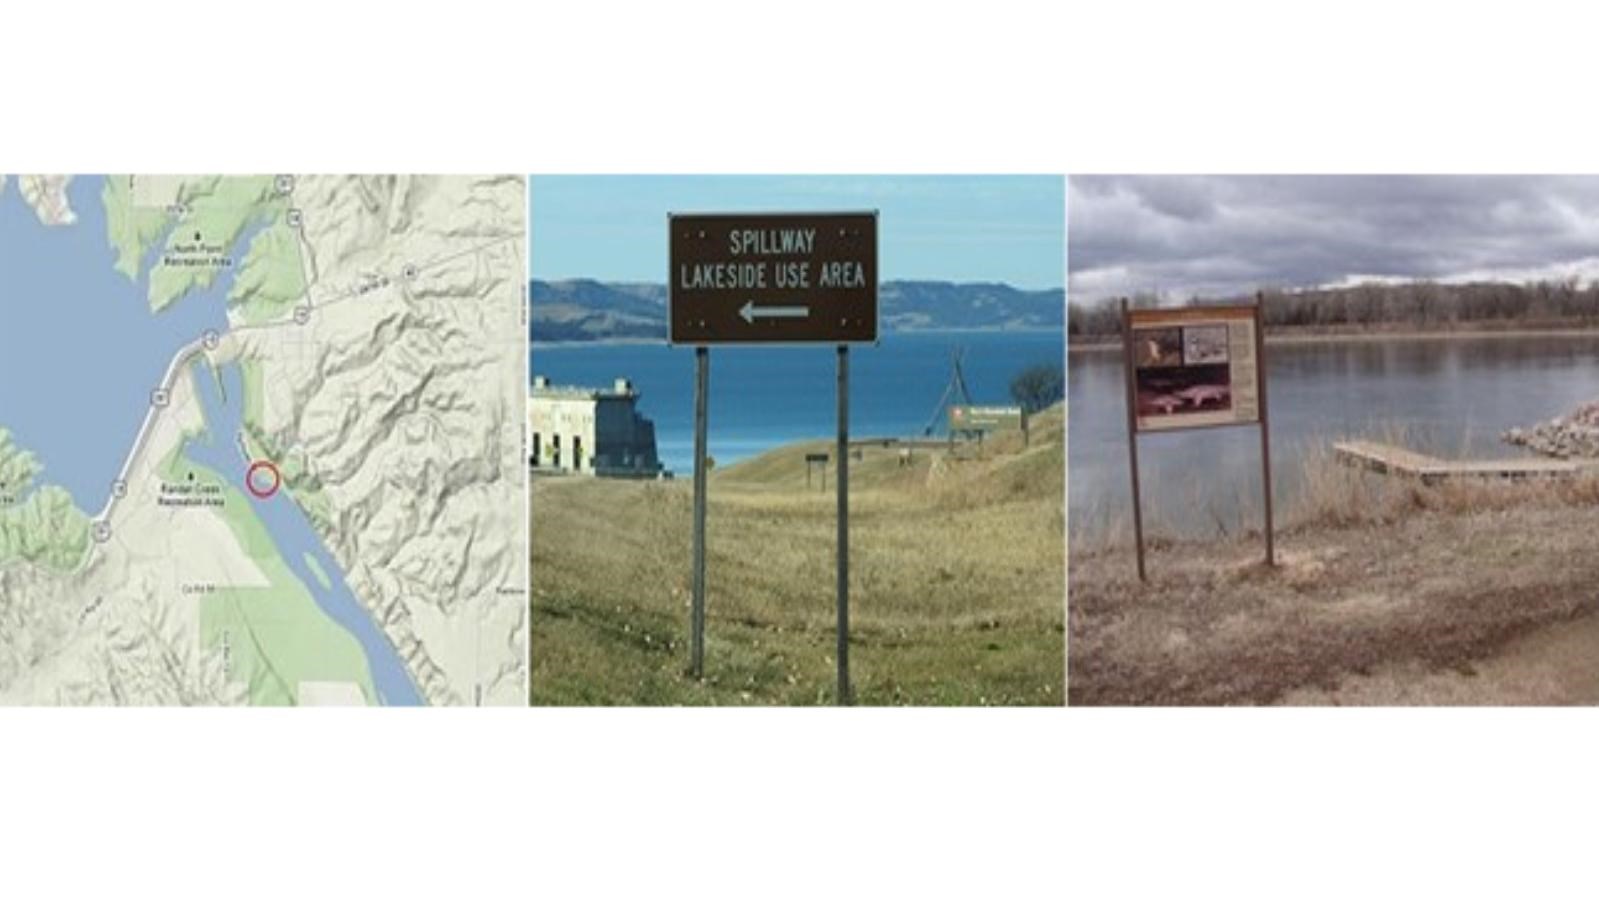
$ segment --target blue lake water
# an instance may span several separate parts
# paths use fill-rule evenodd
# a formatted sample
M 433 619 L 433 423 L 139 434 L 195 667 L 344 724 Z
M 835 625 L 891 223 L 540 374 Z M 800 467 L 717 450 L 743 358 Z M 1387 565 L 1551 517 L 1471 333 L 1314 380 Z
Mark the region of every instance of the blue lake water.
M 1062 365 L 1065 345 L 1061 331 L 963 332 L 888 332 L 877 346 L 856 346 L 850 350 L 850 428 L 852 436 L 917 436 L 936 412 L 940 435 L 945 417 L 936 407 L 950 379 L 952 347 L 964 348 L 963 371 L 974 403 L 1009 404 L 1009 381 L 1030 364 Z M 709 454 L 722 466 L 796 440 L 834 437 L 836 433 L 836 352 L 832 346 L 808 347 L 723 347 L 710 350 Z M 655 422 L 659 455 L 668 468 L 683 475 L 692 471 L 695 353 L 692 348 L 654 344 L 534 345 L 531 352 L 532 373 L 549 377 L 553 383 L 608 388 L 618 376 L 629 378 L 641 395 L 639 410 Z
M 1344 437 L 1399 438 L 1412 449 L 1449 458 L 1503 458 L 1524 453 L 1500 439 L 1504 431 L 1566 414 L 1582 403 L 1599 399 L 1599 337 L 1575 335 L 1555 337 L 1478 336 L 1453 339 L 1401 339 L 1273 345 L 1268 348 L 1268 399 L 1271 428 L 1274 507 L 1280 519 L 1291 515 L 1302 488 L 1304 456 Z M 1200 535 L 1260 527 L 1262 513 L 1259 431 L 1253 426 L 1148 434 L 1138 439 L 1145 533 Z M 1069 513 L 1072 531 L 1092 535 L 1130 522 L 1131 500 L 1122 360 L 1119 352 L 1084 350 L 1068 354 Z
M 379 702 L 388 705 L 420 705 L 422 700 L 395 648 L 345 582 L 341 568 L 322 543 L 307 515 L 284 489 L 265 499 L 253 497 L 244 483 L 250 462 L 239 439 L 242 428 L 242 379 L 236 364 L 225 366 L 218 373 L 221 385 L 206 364 L 197 361 L 192 367 L 207 422 L 207 435 L 185 444 L 184 456 L 219 473 L 243 496 L 248 498 L 284 561 L 325 613 L 356 638 L 366 657 Z M 326 588 L 305 559 L 310 556 L 331 581 Z
M 107 236 L 102 177 L 82 177 L 72 180 L 67 194 L 79 221 L 67 227 L 44 227 L 21 197 L 16 183 L 9 180 L 0 198 L 0 382 L 0 427 L 10 431 L 14 443 L 34 453 L 44 468 L 35 484 L 52 483 L 66 488 L 79 508 L 92 515 L 100 510 L 147 412 L 151 396 L 177 349 L 209 330 L 226 331 L 226 296 L 232 285 L 232 269 L 206 290 L 194 292 L 154 315 L 147 302 L 148 272 L 160 249 L 149 254 L 136 283 L 114 269 L 115 255 Z M 247 232 L 230 251 L 236 257 L 254 232 Z

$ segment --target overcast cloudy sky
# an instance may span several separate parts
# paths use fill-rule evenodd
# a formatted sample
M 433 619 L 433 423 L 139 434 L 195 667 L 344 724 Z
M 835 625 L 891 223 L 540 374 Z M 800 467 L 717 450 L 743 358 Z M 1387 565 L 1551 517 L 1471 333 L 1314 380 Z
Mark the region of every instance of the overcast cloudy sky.
M 1585 281 L 1599 278 L 1599 178 L 1537 176 L 1073 176 L 1068 189 L 1069 287 L 1073 301 L 1086 302 L 1135 293 L 1154 293 L 1170 299 L 1239 296 L 1263 287 L 1304 287 L 1372 279 L 1519 280 L 1577 275 Z

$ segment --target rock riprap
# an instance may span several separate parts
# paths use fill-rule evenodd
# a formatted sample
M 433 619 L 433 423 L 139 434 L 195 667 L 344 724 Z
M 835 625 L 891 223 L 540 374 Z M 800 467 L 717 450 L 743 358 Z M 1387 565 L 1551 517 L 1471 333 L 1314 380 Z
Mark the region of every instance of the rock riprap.
M 1512 444 L 1526 447 L 1536 452 L 1562 459 L 1573 458 L 1599 458 L 1599 400 L 1582 405 L 1570 414 L 1537 424 L 1528 428 L 1511 428 L 1502 435 L 1503 439 Z

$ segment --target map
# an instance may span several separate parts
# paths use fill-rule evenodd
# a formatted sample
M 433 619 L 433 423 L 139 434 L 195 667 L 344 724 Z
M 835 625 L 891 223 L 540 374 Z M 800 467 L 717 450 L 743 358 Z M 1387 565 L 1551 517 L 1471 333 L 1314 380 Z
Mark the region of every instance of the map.
M 526 469 L 521 449 L 525 380 L 526 187 L 523 177 L 312 176 L 0 176 L 0 704 L 525 705 L 528 692 Z

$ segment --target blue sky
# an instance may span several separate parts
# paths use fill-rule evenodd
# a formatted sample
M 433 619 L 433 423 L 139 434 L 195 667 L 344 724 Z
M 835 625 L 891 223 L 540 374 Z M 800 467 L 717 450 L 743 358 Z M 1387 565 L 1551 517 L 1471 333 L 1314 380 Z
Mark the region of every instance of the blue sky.
M 550 280 L 582 277 L 608 281 L 665 281 L 667 276 L 666 216 L 669 212 L 878 210 L 881 280 L 1001 281 L 1023 289 L 1058 288 L 1065 284 L 1065 183 L 1060 176 L 821 176 L 533 176 L 531 183 L 532 270 L 535 278 Z

